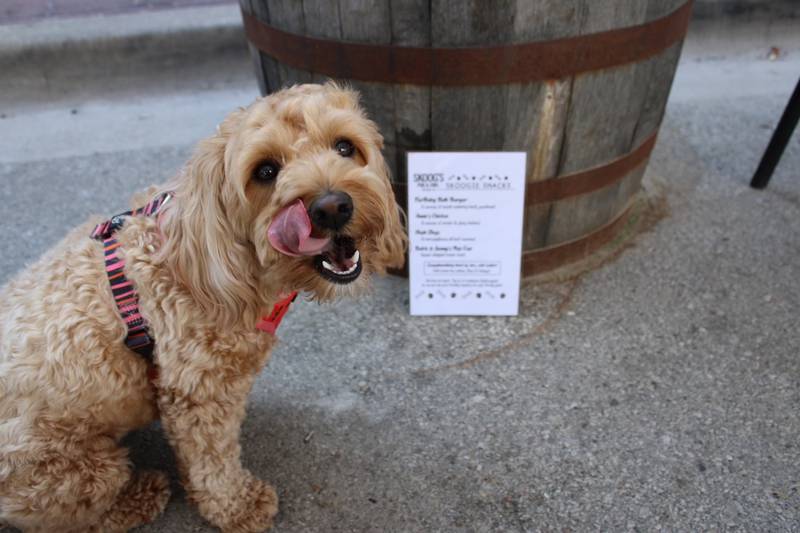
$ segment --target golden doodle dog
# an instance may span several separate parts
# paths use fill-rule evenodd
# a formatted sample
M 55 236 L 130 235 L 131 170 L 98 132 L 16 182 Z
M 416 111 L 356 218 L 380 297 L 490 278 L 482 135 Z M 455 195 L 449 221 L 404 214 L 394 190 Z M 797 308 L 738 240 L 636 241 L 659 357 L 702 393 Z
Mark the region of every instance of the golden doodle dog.
M 276 340 L 271 333 L 285 308 L 281 302 L 287 292 L 305 291 L 319 301 L 360 292 L 370 275 L 402 264 L 406 243 L 402 214 L 396 203 L 381 152 L 382 136 L 359 107 L 356 93 L 330 84 L 297 86 L 275 93 L 229 115 L 213 136 L 201 142 L 186 167 L 170 182 L 151 191 L 161 205 L 150 213 L 116 219 L 103 239 L 91 238 L 94 223 L 79 228 L 14 279 L 0 292 L 0 521 L 27 531 L 124 531 L 157 518 L 169 499 L 169 481 L 162 471 L 133 471 L 126 450 L 118 445 L 122 436 L 159 418 L 177 459 L 181 482 L 204 518 L 228 533 L 269 529 L 278 508 L 276 492 L 241 465 L 239 435 L 247 397 Z M 155 343 L 152 363 L 129 347 L 142 334 Z M 138 308 L 124 308 L 138 293 Z

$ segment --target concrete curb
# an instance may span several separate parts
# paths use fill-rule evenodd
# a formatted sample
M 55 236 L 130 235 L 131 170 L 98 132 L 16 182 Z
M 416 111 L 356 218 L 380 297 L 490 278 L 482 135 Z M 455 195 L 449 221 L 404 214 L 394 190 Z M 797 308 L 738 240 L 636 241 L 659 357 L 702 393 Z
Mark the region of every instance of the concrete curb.
M 215 83 L 252 74 L 238 5 L 223 5 L 128 14 L 56 19 L 5 26 L 0 35 L 0 71 L 4 72 L 0 85 L 0 102 L 57 99 L 96 90 L 102 92 L 131 89 L 144 82 L 168 87 L 200 82 Z
M 145 89 L 172 90 L 201 90 L 255 84 L 238 4 L 199 7 L 70 18 L 57 18 L 0 26 L 0 73 L 0 113 L 13 104 L 18 110 L 20 103 L 38 104 L 56 101 L 77 101 L 126 93 L 132 95 Z M 730 33 L 735 32 L 740 38 L 739 51 L 765 49 L 780 44 L 796 32 L 796 22 L 800 14 L 800 3 L 795 0 L 696 0 L 693 23 L 686 48 L 700 55 L 713 54 L 719 40 L 731 47 Z

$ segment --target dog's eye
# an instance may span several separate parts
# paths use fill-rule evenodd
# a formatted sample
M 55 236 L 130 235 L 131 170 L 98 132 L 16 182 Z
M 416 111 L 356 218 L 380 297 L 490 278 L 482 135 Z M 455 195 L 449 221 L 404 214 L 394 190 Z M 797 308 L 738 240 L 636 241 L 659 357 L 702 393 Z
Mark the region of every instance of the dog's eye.
M 355 152 L 355 148 L 352 142 L 346 139 L 341 139 L 335 142 L 335 149 L 340 156 L 345 157 L 352 157 Z
M 273 160 L 267 160 L 269 161 L 262 162 L 256 169 L 253 174 L 253 178 L 263 183 L 268 183 L 275 180 L 281 168 L 280 164 Z

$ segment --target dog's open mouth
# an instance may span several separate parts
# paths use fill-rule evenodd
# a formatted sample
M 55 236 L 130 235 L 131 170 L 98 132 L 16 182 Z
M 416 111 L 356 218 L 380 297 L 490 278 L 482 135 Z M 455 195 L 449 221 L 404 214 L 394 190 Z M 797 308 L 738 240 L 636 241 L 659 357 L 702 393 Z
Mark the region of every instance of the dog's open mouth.
M 275 216 L 268 229 L 268 239 L 272 246 L 278 251 L 291 257 L 311 256 L 314 267 L 323 278 L 336 284 L 346 284 L 355 281 L 362 272 L 362 261 L 354 239 L 350 236 L 340 235 L 329 237 L 312 235 L 313 228 L 302 200 L 298 199 L 283 209 Z
M 356 248 L 354 238 L 347 236 L 337 236 L 332 239 L 329 247 L 320 254 L 315 256 L 313 260 L 314 267 L 323 278 L 334 283 L 345 284 L 355 281 L 362 272 L 362 264 L 360 253 Z

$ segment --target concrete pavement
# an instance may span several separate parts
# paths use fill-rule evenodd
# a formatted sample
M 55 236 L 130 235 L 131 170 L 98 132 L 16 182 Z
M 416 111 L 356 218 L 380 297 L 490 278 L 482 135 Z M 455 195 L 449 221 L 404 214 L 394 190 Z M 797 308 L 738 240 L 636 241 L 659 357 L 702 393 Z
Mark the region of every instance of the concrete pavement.
M 664 189 L 670 214 L 605 265 L 567 280 L 525 284 L 519 318 L 424 318 L 407 316 L 407 283 L 399 278 L 378 279 L 371 297 L 324 306 L 306 303 L 294 306 L 281 328 L 281 344 L 254 388 L 242 434 L 244 463 L 276 486 L 282 501 L 276 532 L 489 531 L 800 531 L 800 415 L 800 335 L 797 330 L 800 301 L 800 144 L 796 135 L 767 191 L 755 192 L 746 186 L 800 70 L 800 41 L 788 35 L 774 41 L 784 55 L 770 63 L 762 41 L 730 44 L 719 34 L 716 49 L 701 35 L 687 45 L 660 138 L 648 171 L 648 187 Z M 113 213 L 125 207 L 130 192 L 170 175 L 185 161 L 195 141 L 211 132 L 224 113 L 257 95 L 244 50 L 238 63 L 227 66 L 227 81 L 190 90 L 141 83 L 140 89 L 110 88 L 104 97 L 79 91 L 45 101 L 37 95 L 0 101 L 0 206 L 0 284 L 92 212 Z M 177 489 L 165 515 L 142 532 L 212 532 Z M 157 426 L 128 437 L 136 464 L 174 469 L 171 455 Z

